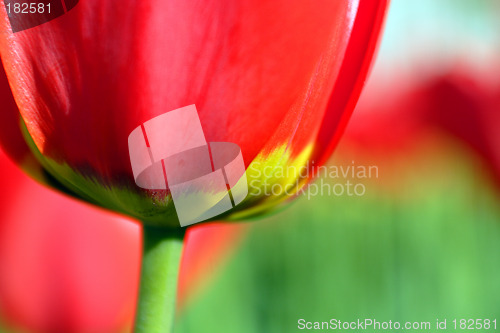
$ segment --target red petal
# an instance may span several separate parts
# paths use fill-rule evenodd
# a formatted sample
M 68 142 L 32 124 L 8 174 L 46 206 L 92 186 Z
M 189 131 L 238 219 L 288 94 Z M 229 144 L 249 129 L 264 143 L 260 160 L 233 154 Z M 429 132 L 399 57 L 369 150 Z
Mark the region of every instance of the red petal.
M 309 95 L 315 95 L 316 107 L 307 109 L 311 129 L 318 128 L 335 77 L 343 58 L 351 27 L 350 22 L 358 4 L 354 1 L 334 1 L 306 2 L 302 0 L 243 2 L 204 1 L 196 4 L 179 1 L 108 1 L 82 1 L 68 13 L 45 24 L 4 37 L 0 48 L 18 104 L 29 131 L 38 147 L 45 155 L 83 170 L 96 172 L 105 177 L 127 174 L 132 182 L 126 139 L 131 130 L 150 118 L 176 108 L 193 103 L 197 105 L 208 141 L 230 141 L 241 145 L 247 164 L 267 145 L 275 146 L 287 141 L 301 119 Z M 376 1 L 377 12 L 358 29 L 371 30 L 374 19 L 386 3 Z M 300 142 L 310 142 L 315 133 L 304 130 Z M 9 30 L 7 17 L 4 12 L 2 23 L 4 29 Z M 362 1 L 359 8 L 365 8 L 370 1 Z M 335 109 L 337 118 L 344 109 Z M 371 36 L 378 34 L 377 24 Z M 349 75 L 357 76 L 358 72 L 349 71 Z M 365 52 L 364 46 L 355 52 Z M 274 135 L 281 125 L 282 132 Z
M 361 1 L 353 30 L 341 72 L 336 83 L 329 102 L 328 109 L 318 136 L 316 155 L 321 165 L 330 155 L 340 139 L 357 102 L 372 64 L 372 61 L 379 44 L 381 32 L 389 1 L 387 0 L 379 1 Z
M 20 116 L 19 111 L 13 97 L 3 66 L 0 66 L 0 103 L 1 107 L 0 112 L 0 143 L 7 154 L 18 164 L 22 164 L 23 162 L 31 153 L 21 133 L 20 126 L 19 127 Z

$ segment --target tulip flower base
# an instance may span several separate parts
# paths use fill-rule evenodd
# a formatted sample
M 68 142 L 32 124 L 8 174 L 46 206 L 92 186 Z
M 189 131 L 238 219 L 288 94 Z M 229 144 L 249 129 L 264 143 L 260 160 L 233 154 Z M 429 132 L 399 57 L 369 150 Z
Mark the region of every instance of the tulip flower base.
M 135 185 L 133 187 L 116 184 L 102 185 L 103 181 L 96 176 L 84 175 L 67 164 L 56 161 L 42 154 L 29 134 L 23 119 L 20 124 L 26 142 L 39 163 L 61 184 L 52 184 L 64 191 L 69 191 L 84 200 L 95 204 L 136 218 L 143 221 L 145 225 L 158 226 L 170 228 L 178 227 L 179 224 L 171 196 L 165 195 L 166 191 L 147 191 L 148 195 L 144 196 Z M 257 216 L 274 208 L 281 203 L 294 196 L 306 185 L 310 175 L 309 170 L 305 174 L 301 171 L 309 165 L 314 165 L 314 161 L 310 161 L 314 148 L 313 144 L 307 145 L 302 151 L 294 153 L 283 144 L 268 152 L 261 152 L 248 166 L 246 172 L 249 187 L 246 199 L 234 209 L 217 217 L 217 219 L 239 220 L 251 218 Z M 46 183 L 45 179 L 40 180 Z
M 175 314 L 176 296 L 179 269 L 185 231 L 185 229 L 170 229 L 144 226 L 143 231 L 143 253 L 139 297 L 134 330 L 135 333 L 159 333 L 172 332 Z

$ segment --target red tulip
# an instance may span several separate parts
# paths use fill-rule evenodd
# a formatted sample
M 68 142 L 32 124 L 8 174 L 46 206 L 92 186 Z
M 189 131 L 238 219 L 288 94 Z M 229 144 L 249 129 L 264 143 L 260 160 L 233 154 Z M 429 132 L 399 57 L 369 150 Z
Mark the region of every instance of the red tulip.
M 311 162 L 322 163 L 331 152 L 344 128 L 357 99 L 373 58 L 387 5 L 387 0 L 363 0 L 306 2 L 302 0 L 245 2 L 206 1 L 195 4 L 182 1 L 110 1 L 82 0 L 64 15 L 62 9 L 51 16 L 20 22 L 8 17 L 9 6 L 0 9 L 0 54 L 18 110 L 11 103 L 6 109 L 11 126 L 18 129 L 29 148 L 51 183 L 90 202 L 141 220 L 145 223 L 145 254 L 143 264 L 139 319 L 135 331 L 166 331 L 171 324 L 165 313 L 173 312 L 172 298 L 175 283 L 171 283 L 178 273 L 171 262 L 177 260 L 181 245 L 175 240 L 183 231 L 154 228 L 179 225 L 169 191 L 146 191 L 136 186 L 129 158 L 128 135 L 146 121 L 172 110 L 194 103 L 197 107 L 207 142 L 222 141 L 235 143 L 241 148 L 250 187 L 248 197 L 225 218 L 238 219 L 264 211 L 287 198 L 309 180 L 309 175 L 289 174 L 278 176 L 264 172 L 291 165 L 301 167 Z M 27 151 L 18 140 L 11 142 L 8 138 L 1 143 L 18 158 Z M 277 194 L 261 191 L 268 184 L 277 184 L 288 189 Z
M 196 104 L 208 141 L 228 141 L 240 145 L 247 168 L 258 161 L 275 167 L 279 163 L 303 163 L 309 159 L 321 160 L 330 152 L 354 105 L 367 72 L 378 38 L 387 1 L 325 1 L 312 4 L 302 1 L 280 1 L 188 4 L 181 1 L 124 1 L 116 2 L 82 1 L 65 15 L 31 29 L 13 33 L 4 8 L 0 12 L 0 26 L 3 32 L 0 41 L 0 50 L 5 69 L 26 130 L 25 136 L 33 153 L 48 172 L 66 188 L 91 202 L 155 224 L 175 225 L 172 202 L 164 199 L 165 194 L 141 190 L 135 185 L 131 170 L 126 138 L 134 128 L 153 117 L 188 104 Z M 17 129 L 20 125 L 16 111 L 9 107 L 10 126 Z M 19 144 L 8 139 L 1 142 L 10 151 L 15 151 Z M 249 195 L 249 203 L 261 201 L 261 196 Z M 249 208 L 254 204 L 245 204 L 241 208 Z M 255 174 L 248 172 L 250 182 Z

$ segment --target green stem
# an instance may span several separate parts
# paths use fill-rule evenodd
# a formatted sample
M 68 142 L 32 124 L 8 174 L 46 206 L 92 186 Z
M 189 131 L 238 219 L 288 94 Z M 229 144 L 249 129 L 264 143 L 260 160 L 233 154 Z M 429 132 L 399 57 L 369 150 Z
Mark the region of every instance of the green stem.
M 177 286 L 180 262 L 183 245 L 184 229 L 172 229 L 151 227 L 143 226 L 143 253 L 139 296 L 134 331 L 136 333 L 168 333 L 173 331 L 175 311 Z

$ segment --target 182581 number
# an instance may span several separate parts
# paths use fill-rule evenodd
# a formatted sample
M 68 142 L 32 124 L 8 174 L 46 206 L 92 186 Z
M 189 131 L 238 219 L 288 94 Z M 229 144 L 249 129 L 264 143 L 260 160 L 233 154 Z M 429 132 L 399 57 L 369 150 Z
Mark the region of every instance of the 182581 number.
M 51 10 L 51 4 L 49 3 L 46 4 L 42 3 L 18 3 L 10 4 L 12 3 L 7 3 L 6 5 L 7 11 L 10 15 L 10 13 L 19 14 L 34 14 L 36 13 L 41 14 L 45 13 L 50 14 Z
M 497 320 L 485 319 L 455 319 L 451 322 L 453 322 L 453 328 L 456 330 L 490 330 L 488 329 L 496 330 L 497 328 Z

